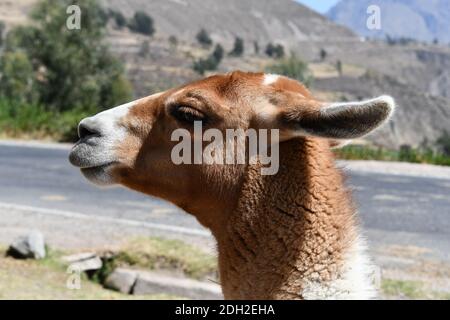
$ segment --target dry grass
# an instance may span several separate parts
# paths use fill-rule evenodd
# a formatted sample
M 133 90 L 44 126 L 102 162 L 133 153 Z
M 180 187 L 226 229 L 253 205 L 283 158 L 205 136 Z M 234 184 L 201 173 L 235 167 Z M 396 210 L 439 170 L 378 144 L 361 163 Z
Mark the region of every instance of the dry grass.
M 81 277 L 81 288 L 77 290 L 69 289 L 67 283 L 73 275 L 67 272 L 67 266 L 62 260 L 63 253 L 49 250 L 47 258 L 40 260 L 18 260 L 5 256 L 5 248 L 0 247 L 0 299 L 62 299 L 66 300 L 119 299 L 173 299 L 177 297 L 162 294 L 158 295 L 142 296 L 127 295 L 105 289 L 96 280 L 106 276 L 117 266 L 122 266 L 143 269 L 159 270 L 165 272 L 176 272 L 198 279 L 216 279 L 216 258 L 203 252 L 199 249 L 181 241 L 142 237 L 129 241 L 119 249 L 115 250 L 115 254 L 110 262 L 105 263 L 103 268 L 92 279 L 88 279 L 84 273 Z
M 419 281 L 403 280 L 387 279 L 383 279 L 381 286 L 382 292 L 384 296 L 389 299 L 404 299 L 427 300 L 450 300 L 450 293 L 446 292 L 441 292 L 437 291 L 427 290 L 425 284 Z
M 340 76 L 338 72 L 335 64 L 331 63 L 323 62 L 325 63 L 309 63 L 309 67 L 315 79 L 330 78 L 335 78 Z M 366 69 L 359 66 L 344 63 L 342 66 L 342 71 L 344 76 L 352 77 L 357 78 L 365 74 Z
M 81 287 L 79 290 L 68 289 L 66 285 L 69 278 L 70 274 L 66 272 L 66 268 L 57 259 L 58 254 L 53 254 L 49 257 L 40 261 L 34 260 L 18 260 L 11 258 L 5 256 L 5 250 L 0 250 L 0 299 L 26 300 L 47 299 L 53 300 L 57 299 L 68 300 L 101 300 L 144 299 L 168 299 L 172 297 L 165 295 L 137 296 L 121 294 L 110 290 L 105 289 L 100 285 L 88 280 L 86 276 L 82 276 Z
M 210 255 L 195 247 L 178 240 L 173 240 L 158 238 L 146 238 L 142 237 L 131 240 L 119 250 L 114 260 L 114 264 L 154 270 L 162 270 L 180 272 L 189 277 L 197 279 L 217 279 L 217 260 L 215 256 Z

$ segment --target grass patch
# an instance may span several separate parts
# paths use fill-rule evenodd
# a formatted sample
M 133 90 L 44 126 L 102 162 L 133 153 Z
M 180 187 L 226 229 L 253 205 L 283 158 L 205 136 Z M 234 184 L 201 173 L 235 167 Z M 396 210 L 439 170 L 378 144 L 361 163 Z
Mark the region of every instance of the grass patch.
M 387 279 L 383 279 L 381 284 L 381 288 L 385 296 L 389 298 L 402 298 L 413 299 L 446 300 L 450 300 L 450 292 L 445 292 L 439 291 L 427 290 L 425 284 L 419 281 L 401 280 Z
M 120 266 L 140 268 L 154 270 L 162 269 L 183 272 L 186 276 L 197 279 L 213 279 L 217 278 L 217 261 L 216 257 L 207 254 L 195 247 L 178 240 L 172 240 L 157 238 L 145 238 L 141 237 L 130 241 L 122 247 L 120 251 L 115 254 L 111 260 L 106 262 L 102 271 L 97 275 L 97 279 L 101 282 L 113 269 Z
M 293 54 L 289 57 L 281 59 L 266 67 L 266 72 L 283 75 L 302 82 L 305 86 L 310 86 L 313 81 L 313 77 L 307 63 L 295 55 Z
M 450 300 L 450 293 L 441 293 L 440 295 L 439 293 L 439 298 L 443 300 Z
M 45 139 L 50 139 L 58 141 L 75 141 L 77 138 L 77 126 L 80 120 L 92 113 L 86 111 L 76 110 L 61 112 L 47 110 L 44 106 L 22 103 L 12 103 L 4 99 L 0 99 L 0 131 L 2 136 L 14 138 Z
M 42 260 L 18 260 L 4 256 L 5 250 L 1 249 L 0 262 L 0 299 L 27 300 L 46 299 L 81 300 L 112 299 L 116 300 L 129 299 L 173 299 L 174 297 L 162 294 L 145 296 L 140 296 L 128 295 L 105 289 L 100 285 L 88 280 L 86 276 L 82 276 L 81 285 L 81 289 L 77 290 L 68 289 L 66 285 L 69 276 L 62 264 L 56 258 L 51 256 Z
M 423 291 L 421 282 L 413 281 L 396 280 L 388 279 L 384 279 L 381 285 L 382 291 L 388 296 L 399 297 L 403 297 L 411 299 L 420 299 L 425 298 L 425 294 Z
M 380 147 L 376 148 L 373 147 L 352 145 L 343 147 L 344 148 L 333 150 L 338 158 L 348 160 L 368 160 L 389 161 L 393 161 L 417 163 L 425 163 L 439 165 L 450 166 L 450 156 L 428 150 L 421 150 L 405 147 L 398 151 L 394 150 L 388 150 Z

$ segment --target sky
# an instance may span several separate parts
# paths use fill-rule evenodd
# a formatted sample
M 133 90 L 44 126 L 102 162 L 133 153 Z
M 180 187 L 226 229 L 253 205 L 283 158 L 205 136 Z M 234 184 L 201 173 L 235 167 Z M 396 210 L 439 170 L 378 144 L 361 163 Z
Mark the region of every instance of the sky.
M 340 0 L 296 0 L 296 1 L 305 5 L 316 11 L 320 12 L 322 14 L 327 12 L 330 8 L 336 4 Z

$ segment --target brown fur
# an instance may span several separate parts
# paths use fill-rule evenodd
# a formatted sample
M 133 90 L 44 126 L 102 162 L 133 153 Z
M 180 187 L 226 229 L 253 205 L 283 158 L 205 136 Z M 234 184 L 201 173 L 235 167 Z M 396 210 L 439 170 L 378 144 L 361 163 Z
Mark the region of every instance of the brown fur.
M 220 231 L 218 236 L 219 258 L 223 290 L 226 297 L 234 299 L 301 299 L 305 284 L 313 282 L 326 282 L 337 278 L 339 269 L 343 262 L 343 255 L 356 236 L 354 228 L 353 210 L 343 184 L 341 174 L 335 169 L 332 156 L 325 141 L 308 138 L 301 138 L 282 143 L 280 151 L 280 171 L 275 176 L 260 176 L 258 166 L 248 168 L 237 206 L 232 212 L 227 223 Z
M 261 176 L 258 165 L 174 165 L 170 159 L 170 151 L 176 143 L 170 141 L 171 132 L 182 125 L 170 116 L 170 108 L 179 103 L 188 102 L 207 115 L 211 120 L 204 129 L 214 127 L 223 131 L 227 128 L 281 128 L 292 113 L 311 114 L 318 111 L 321 104 L 313 98 L 304 86 L 293 80 L 281 78 L 270 86 L 262 86 L 264 74 L 235 72 L 230 74 L 215 76 L 166 92 L 155 98 L 140 99 L 123 123 L 131 134 L 116 151 L 121 164 L 113 171 L 117 181 L 131 188 L 172 202 L 196 217 L 203 225 L 211 229 L 218 243 L 220 276 L 224 294 L 226 299 L 300 299 L 307 283 L 329 281 L 338 277 L 344 253 L 356 237 L 353 210 L 341 175 L 334 165 L 334 160 L 327 140 L 309 137 L 296 137 L 280 144 L 280 170 L 275 176 Z M 271 120 L 258 115 L 257 105 L 273 106 L 276 117 Z M 281 133 L 288 137 L 292 128 L 288 127 Z

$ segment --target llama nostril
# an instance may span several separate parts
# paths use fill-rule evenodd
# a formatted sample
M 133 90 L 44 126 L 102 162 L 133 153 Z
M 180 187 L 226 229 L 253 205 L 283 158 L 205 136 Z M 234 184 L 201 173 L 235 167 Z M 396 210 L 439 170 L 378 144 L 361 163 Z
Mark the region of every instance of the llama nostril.
M 80 122 L 78 126 L 78 135 L 80 139 L 84 139 L 93 136 L 100 136 L 100 130 L 94 126 L 90 123 L 84 120 Z

